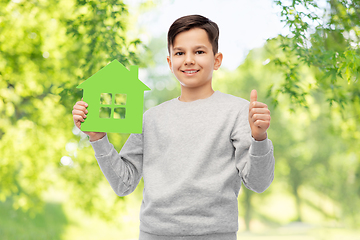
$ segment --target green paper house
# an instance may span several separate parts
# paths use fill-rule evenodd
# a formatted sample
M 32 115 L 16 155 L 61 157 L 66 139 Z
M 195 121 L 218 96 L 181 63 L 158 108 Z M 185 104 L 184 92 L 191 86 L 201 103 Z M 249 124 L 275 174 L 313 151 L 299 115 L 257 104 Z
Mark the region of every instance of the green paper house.
M 87 109 L 88 111 L 87 117 L 81 125 L 81 131 L 102 132 L 133 133 L 142 133 L 143 108 L 144 98 L 144 91 L 152 90 L 138 79 L 138 66 L 130 66 L 130 71 L 118 61 L 114 60 L 78 86 L 77 88 L 83 89 L 83 99 L 88 105 Z

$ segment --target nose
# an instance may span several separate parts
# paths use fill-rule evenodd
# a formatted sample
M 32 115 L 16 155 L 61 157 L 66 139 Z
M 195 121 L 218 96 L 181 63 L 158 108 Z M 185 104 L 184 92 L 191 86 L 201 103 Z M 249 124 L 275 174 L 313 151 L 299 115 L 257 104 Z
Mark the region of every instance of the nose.
M 195 63 L 194 56 L 191 54 L 187 54 L 184 64 L 187 65 L 194 65 Z

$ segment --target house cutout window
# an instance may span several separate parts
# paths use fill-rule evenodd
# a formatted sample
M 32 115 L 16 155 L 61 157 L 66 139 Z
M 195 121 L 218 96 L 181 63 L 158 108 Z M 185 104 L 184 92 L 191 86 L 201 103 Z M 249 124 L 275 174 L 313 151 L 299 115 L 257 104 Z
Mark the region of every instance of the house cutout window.
M 118 105 L 125 105 L 126 103 L 126 94 L 115 94 L 115 104 Z
M 100 102 L 100 104 L 105 105 L 111 105 L 112 103 L 112 94 L 110 93 L 101 93 Z
M 126 111 L 126 94 L 119 94 L 105 93 L 101 93 L 100 98 L 100 103 L 99 118 L 104 118 L 125 119 Z
M 109 107 L 100 107 L 99 117 L 102 118 L 110 118 L 111 114 L 111 108 Z

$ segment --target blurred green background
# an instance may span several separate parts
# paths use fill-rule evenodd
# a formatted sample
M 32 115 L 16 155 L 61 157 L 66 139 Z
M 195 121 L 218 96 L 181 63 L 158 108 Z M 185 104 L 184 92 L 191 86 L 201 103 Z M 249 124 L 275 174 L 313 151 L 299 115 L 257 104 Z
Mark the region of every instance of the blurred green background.
M 0 233 L 1 239 L 137 239 L 139 231 L 139 211 L 142 198 L 143 181 L 130 196 L 117 197 L 100 171 L 87 137 L 74 127 L 71 110 L 83 93 L 75 87 L 115 58 L 128 67 L 133 64 L 141 65 L 140 78 L 153 90 L 145 94 L 145 110 L 180 95 L 180 85 L 166 67 L 166 36 L 149 37 L 146 43 L 140 39 L 141 29 L 137 29 L 137 19 L 150 11 L 160 8 L 165 1 L 140 1 L 131 7 L 121 1 L 79 0 L 26 0 L 0 0 Z M 360 86 L 359 82 L 360 62 L 360 0 L 325 0 L 326 9 L 322 9 L 313 0 L 295 0 L 291 1 L 271 1 L 288 33 L 269 38 L 262 47 L 250 50 L 240 65 L 234 70 L 222 68 L 214 73 L 213 89 L 248 99 L 252 88 L 257 89 L 259 100 L 268 104 L 272 114 L 271 126 L 267 134 L 274 144 L 276 161 L 274 182 L 266 192 L 257 194 L 242 188 L 239 197 L 239 228 L 238 239 L 360 239 L 360 140 Z M 109 134 L 110 140 L 119 152 L 129 134 Z

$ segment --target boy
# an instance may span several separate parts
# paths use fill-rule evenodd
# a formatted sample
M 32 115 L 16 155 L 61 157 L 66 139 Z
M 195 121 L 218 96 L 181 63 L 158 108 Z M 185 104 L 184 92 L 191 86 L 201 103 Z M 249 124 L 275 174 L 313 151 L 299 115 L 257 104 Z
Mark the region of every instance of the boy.
M 266 105 L 256 101 L 256 90 L 251 91 L 251 102 L 228 94 L 213 90 L 211 84 L 213 71 L 220 67 L 223 56 L 218 51 L 219 30 L 215 23 L 200 15 L 192 15 L 177 19 L 170 28 L 168 34 L 168 63 L 171 70 L 181 84 L 181 95 L 148 110 L 144 114 L 142 134 L 131 134 L 119 154 L 109 142 L 106 133 L 87 132 L 100 167 L 116 194 L 122 196 L 132 193 L 143 176 L 144 180 L 143 199 L 140 212 L 140 240 L 171 240 L 175 239 L 198 240 L 235 240 L 238 227 L 238 205 L 237 198 L 242 181 L 247 188 L 259 193 L 265 191 L 273 180 L 274 168 L 273 146 L 266 133 L 270 123 L 270 113 Z M 73 116 L 76 126 L 80 128 L 87 112 L 85 103 L 81 101 L 74 106 Z

